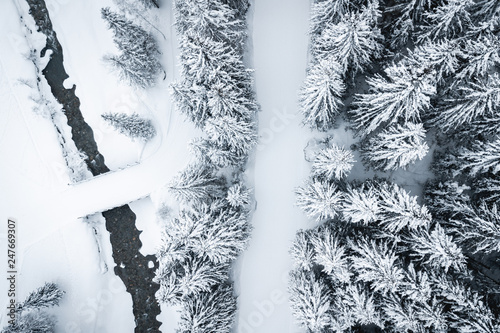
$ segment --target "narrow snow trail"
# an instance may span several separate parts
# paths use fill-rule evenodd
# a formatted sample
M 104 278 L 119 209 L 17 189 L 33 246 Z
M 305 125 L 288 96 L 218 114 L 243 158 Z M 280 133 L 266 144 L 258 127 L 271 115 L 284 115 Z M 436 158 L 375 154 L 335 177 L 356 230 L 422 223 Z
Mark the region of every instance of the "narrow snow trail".
M 297 105 L 297 93 L 304 79 L 307 61 L 309 1 L 297 0 L 264 0 L 253 2 L 253 64 L 255 71 L 257 98 L 262 107 L 262 111 L 259 115 L 259 127 L 260 143 L 257 150 L 254 168 L 255 194 L 258 205 L 252 221 L 254 228 L 249 248 L 243 255 L 238 264 L 241 276 L 236 280 L 239 293 L 239 314 L 236 333 L 289 333 L 304 332 L 295 323 L 289 308 L 287 285 L 291 262 L 288 251 L 298 228 L 310 228 L 306 219 L 294 205 L 294 189 L 301 184 L 308 174 L 308 168 L 303 157 L 303 150 L 310 135 L 310 131 L 300 125 L 302 118 Z

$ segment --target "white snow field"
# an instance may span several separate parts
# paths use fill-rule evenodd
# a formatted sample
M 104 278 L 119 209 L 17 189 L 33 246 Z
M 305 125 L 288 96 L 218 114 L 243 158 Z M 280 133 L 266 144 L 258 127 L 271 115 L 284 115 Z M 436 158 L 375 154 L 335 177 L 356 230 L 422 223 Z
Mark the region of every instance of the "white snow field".
M 297 99 L 298 91 L 304 79 L 307 62 L 309 5 L 309 1 L 297 0 L 267 0 L 254 1 L 251 8 L 253 19 L 251 32 L 253 36 L 253 65 L 255 72 L 257 98 L 262 108 L 259 118 L 260 143 L 257 149 L 254 166 L 254 183 L 257 208 L 252 220 L 254 228 L 249 248 L 244 252 L 237 265 L 236 287 L 239 292 L 239 312 L 235 333 L 291 333 L 304 332 L 295 323 L 289 308 L 287 287 L 288 273 L 291 268 L 291 260 L 288 251 L 297 229 L 311 227 L 306 218 L 295 205 L 294 189 L 307 177 L 309 169 L 303 157 L 303 150 L 311 134 L 309 130 L 301 126 L 302 116 L 298 110 Z
M 33 113 L 30 97 L 35 91 L 17 81 L 20 79 L 35 80 L 34 65 L 25 58 L 29 48 L 20 16 L 33 28 L 34 23 L 23 0 L 0 0 L 0 101 L 0 221 L 0 247 L 5 250 L 7 218 L 16 219 L 18 226 L 17 253 L 17 269 L 19 273 L 17 281 L 18 301 L 23 300 L 29 292 L 49 281 L 57 282 L 66 294 L 56 312 L 58 320 L 57 332 L 97 332 L 101 333 L 132 332 L 134 327 L 131 298 L 120 279 L 114 275 L 109 236 L 103 224 L 103 218 L 98 214 L 89 218 L 91 225 L 78 218 L 142 198 L 159 189 L 173 177 L 188 161 L 187 143 L 195 134 L 194 128 L 172 109 L 168 87 L 176 75 L 176 38 L 172 26 L 171 3 L 167 2 L 159 12 L 157 26 L 168 38 L 157 37 L 163 52 L 162 61 L 168 78 L 146 92 L 136 92 L 118 83 L 116 77 L 108 71 L 101 59 L 106 52 L 115 52 L 110 33 L 100 15 L 100 7 L 113 5 L 110 0 L 96 1 L 47 0 L 50 16 L 64 53 L 64 64 L 70 78 L 65 83 L 66 87 L 77 84 L 76 95 L 80 98 L 82 114 L 94 130 L 97 143 L 110 168 L 117 171 L 74 185 L 68 185 L 69 181 L 54 127 L 50 121 Z M 159 135 L 146 148 L 108 130 L 100 118 L 101 113 L 110 111 L 135 111 L 152 119 Z M 146 230 L 140 238 L 146 245 L 140 252 L 152 254 L 159 240 L 158 227 L 149 198 L 131 204 L 138 217 L 138 228 Z M 0 307 L 6 308 L 6 279 L 0 279 Z M 159 319 L 169 325 L 173 313 L 164 313 Z M 30 40 L 39 41 L 42 36 L 34 28 Z M 0 311 L 0 325 L 5 325 L 6 319 L 4 311 Z M 6 260 L 1 260 L 0 269 L 6 273 Z

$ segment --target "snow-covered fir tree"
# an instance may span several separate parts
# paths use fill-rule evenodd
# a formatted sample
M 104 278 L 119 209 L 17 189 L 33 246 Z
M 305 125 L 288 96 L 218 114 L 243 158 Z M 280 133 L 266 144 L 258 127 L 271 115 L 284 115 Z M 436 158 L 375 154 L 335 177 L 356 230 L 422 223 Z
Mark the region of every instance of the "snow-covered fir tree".
M 297 269 L 306 271 L 310 271 L 314 267 L 315 253 L 314 246 L 310 240 L 314 233 L 309 230 L 299 230 L 296 234 L 295 239 L 289 252 L 293 260 L 294 266 Z
M 317 0 L 313 2 L 311 9 L 311 17 L 310 22 L 311 28 L 310 28 L 312 37 L 313 39 L 320 35 L 325 28 L 329 23 L 332 24 L 338 23 L 341 17 L 345 15 L 349 9 L 350 0 Z
M 324 130 L 331 128 L 333 126 L 342 106 L 341 98 L 345 88 L 341 75 L 341 69 L 339 64 L 333 59 L 321 61 L 312 65 L 308 71 L 306 79 L 300 93 L 300 104 L 301 110 L 304 116 L 304 123 L 313 128 Z
M 451 268 L 452 268 L 458 271 L 465 271 L 465 257 L 461 249 L 449 234 L 438 224 L 436 224 L 431 232 L 425 229 L 419 229 L 419 232 L 414 234 L 414 240 L 410 243 L 415 256 L 419 258 L 425 264 L 429 265 L 435 269 L 444 269 L 446 273 Z
M 363 71 L 373 58 L 381 55 L 382 47 L 381 42 L 383 38 L 377 26 L 377 20 L 379 15 L 378 6 L 378 1 L 374 1 L 366 8 L 360 12 L 353 12 L 344 14 L 338 23 L 334 24 L 328 24 L 319 37 L 316 38 L 312 47 L 313 56 L 318 60 L 335 61 L 339 63 L 343 74 L 346 74 L 349 70 L 353 73 Z
M 231 117 L 218 117 L 216 118 L 212 118 L 207 121 L 205 128 L 204 128 L 210 140 L 214 142 L 222 149 L 226 149 L 234 153 L 236 156 L 241 155 L 246 155 L 257 145 L 257 136 L 254 121 L 244 121 Z
M 52 333 L 57 331 L 55 329 L 56 321 L 55 316 L 47 314 L 44 310 L 58 305 L 64 294 L 55 283 L 45 283 L 45 285 L 30 293 L 24 301 L 18 304 L 15 310 L 16 315 L 14 324 L 10 324 L 2 329 L 1 333 L 30 333 L 35 332 Z
M 239 17 L 239 11 L 220 0 L 208 1 L 195 0 L 193 1 L 175 0 L 176 28 L 180 34 L 188 34 L 202 38 L 207 37 L 211 38 L 216 41 L 227 43 L 237 48 L 241 48 L 246 37 L 245 24 Z
M 465 30 L 471 25 L 471 15 L 470 10 L 472 5 L 474 5 L 474 0 L 447 0 L 449 1 L 444 1 L 432 11 L 428 11 L 424 14 L 426 19 L 430 24 L 425 26 L 426 28 L 420 37 L 425 38 L 437 39 L 442 38 L 452 38 L 457 36 Z
M 178 333 L 226 333 L 231 332 L 231 330 L 236 312 L 237 302 L 234 294 L 232 285 L 228 284 L 222 284 L 213 288 L 209 292 L 204 292 L 196 296 L 187 297 L 183 303 L 181 308 Z
M 308 217 L 318 220 L 331 219 L 337 216 L 341 207 L 343 194 L 336 185 L 326 180 L 308 180 L 304 186 L 297 188 L 296 193 L 296 205 L 303 210 Z
M 392 32 L 390 43 L 392 48 L 403 46 L 409 41 L 413 39 L 414 34 L 422 20 L 423 16 L 431 7 L 433 0 L 395 0 L 392 6 L 386 7 L 385 11 L 393 15 L 395 20 L 387 22 L 388 26 Z
M 409 122 L 402 126 L 397 124 L 383 131 L 376 136 L 368 140 L 362 147 L 362 156 L 364 161 L 375 169 L 387 171 L 388 170 L 395 170 L 399 168 L 406 168 L 411 164 L 423 158 L 427 155 L 429 148 L 425 140 L 425 131 L 422 124 L 416 124 Z
M 221 177 L 216 175 L 215 171 L 212 167 L 198 163 L 190 165 L 173 179 L 168 188 L 171 193 L 180 201 L 184 203 L 192 202 L 195 206 L 200 206 L 204 203 L 210 202 L 212 199 L 224 196 L 225 180 Z
M 339 146 L 335 144 L 330 144 L 330 146 L 320 150 L 315 157 L 312 164 L 312 176 L 316 178 L 325 178 L 331 180 L 335 179 L 339 180 L 345 177 L 351 170 L 355 162 L 354 157 L 351 151 Z
M 329 311 L 331 304 L 331 291 L 323 277 L 317 277 L 313 271 L 307 272 L 298 270 L 291 273 L 289 290 L 292 312 L 299 323 L 311 332 L 321 332 L 329 325 L 330 319 Z
M 475 175 L 479 173 L 485 173 L 490 172 L 496 175 L 500 170 L 500 137 L 498 137 L 493 141 L 476 141 L 473 145 L 471 149 L 463 149 L 460 155 L 460 159 L 462 160 L 462 169 L 468 171 L 471 175 Z
M 451 225 L 453 225 L 452 229 L 458 241 L 468 250 L 474 253 L 484 253 L 489 254 L 497 252 L 500 253 L 500 215 L 497 204 L 493 204 L 490 209 L 487 204 L 483 202 L 476 210 L 467 205 L 463 205 L 464 217 L 460 219 L 453 219 Z
M 363 134 L 368 134 L 374 131 L 381 125 L 395 123 L 401 121 L 405 124 L 409 122 L 418 122 L 422 112 L 428 109 L 431 105 L 431 98 L 436 92 L 436 84 L 434 75 L 404 62 L 400 62 L 392 65 L 384 70 L 386 78 L 378 74 L 373 77 L 366 79 L 369 86 L 369 93 L 356 95 L 355 108 L 351 111 L 356 129 Z
M 101 115 L 103 119 L 121 133 L 133 139 L 139 139 L 144 141 L 148 141 L 152 139 L 156 134 L 156 130 L 151 121 L 151 120 L 140 117 L 139 115 L 135 113 L 130 115 L 122 113 L 106 113 Z
M 109 28 L 113 31 L 115 43 L 120 51 L 120 55 L 108 55 L 104 57 L 105 61 L 111 64 L 112 68 L 117 70 L 120 78 L 131 86 L 139 88 L 147 88 L 154 85 L 158 76 L 163 70 L 158 58 L 160 54 L 157 44 L 153 36 L 138 25 L 129 20 L 123 15 L 112 12 L 109 7 L 101 9 L 102 18 L 107 22 Z
M 500 79 L 499 74 L 495 73 L 484 80 L 477 80 L 470 82 L 466 85 L 458 86 L 452 93 L 450 98 L 446 99 L 444 104 L 437 114 L 435 121 L 436 125 L 447 131 L 454 130 L 463 125 L 467 125 L 475 121 L 496 116 L 500 106 Z

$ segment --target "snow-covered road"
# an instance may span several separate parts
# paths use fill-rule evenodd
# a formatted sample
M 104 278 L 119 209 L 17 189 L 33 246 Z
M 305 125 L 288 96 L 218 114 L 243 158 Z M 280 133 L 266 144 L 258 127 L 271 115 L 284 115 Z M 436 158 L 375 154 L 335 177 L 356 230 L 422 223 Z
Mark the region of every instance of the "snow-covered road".
M 310 135 L 309 131 L 300 125 L 302 118 L 298 112 L 297 93 L 304 79 L 307 62 L 309 1 L 299 0 L 259 0 L 254 2 L 251 8 L 253 17 L 253 64 L 255 71 L 257 98 L 262 107 L 259 122 L 260 145 L 257 150 L 254 167 L 254 177 L 255 195 L 258 205 L 252 221 L 254 228 L 249 248 L 238 262 L 238 267 L 240 276 L 236 283 L 240 293 L 239 300 L 238 333 L 294 333 L 303 331 L 294 323 L 288 303 L 287 281 L 291 263 L 288 251 L 297 229 L 309 227 L 306 219 L 298 209 L 294 207 L 294 188 L 299 186 L 308 173 L 308 169 L 303 157 L 303 150 Z

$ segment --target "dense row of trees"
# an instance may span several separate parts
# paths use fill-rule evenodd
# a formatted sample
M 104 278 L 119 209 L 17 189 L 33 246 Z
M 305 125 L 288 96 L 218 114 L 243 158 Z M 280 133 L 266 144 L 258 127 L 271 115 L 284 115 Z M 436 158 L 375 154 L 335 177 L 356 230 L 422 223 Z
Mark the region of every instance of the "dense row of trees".
M 347 181 L 345 177 L 355 162 L 353 156 L 331 143 L 313 156 L 311 177 L 297 192 L 297 204 L 308 217 L 319 222 L 319 227 L 298 232 L 291 251 L 295 266 L 290 279 L 291 305 L 296 319 L 311 332 L 385 331 L 391 332 L 496 332 L 500 330 L 499 284 L 500 218 L 498 208 L 500 197 L 500 132 L 499 45 L 500 3 L 489 0 L 401 0 L 381 2 L 374 0 L 318 0 L 313 3 L 311 22 L 311 62 L 300 98 L 306 124 L 323 132 L 333 128 L 339 115 L 345 114 L 360 138 L 359 148 L 363 164 L 376 170 L 386 171 L 404 168 L 423 158 L 429 152 L 428 137 L 437 143 L 432 170 L 435 176 L 424 185 L 423 204 L 401 187 L 379 177 L 365 181 Z
M 191 121 L 204 132 L 204 136 L 193 141 L 190 146 L 197 160 L 180 173 L 169 185 L 168 190 L 180 205 L 175 213 L 163 214 L 166 220 L 162 246 L 158 252 L 159 268 L 156 273 L 155 281 L 161 285 L 156 299 L 165 304 L 175 304 L 180 306 L 179 332 L 220 333 L 231 331 L 236 311 L 236 298 L 230 278 L 230 265 L 246 247 L 250 234 L 249 216 L 253 199 L 251 193 L 242 180 L 242 173 L 249 154 L 256 144 L 256 113 L 258 109 L 253 92 L 251 72 L 243 65 L 243 55 L 246 38 L 245 14 L 249 3 L 244 0 L 232 1 L 218 0 L 212 1 L 178 0 L 174 2 L 176 21 L 175 25 L 180 39 L 180 55 L 181 79 L 172 85 L 172 93 L 177 108 Z

